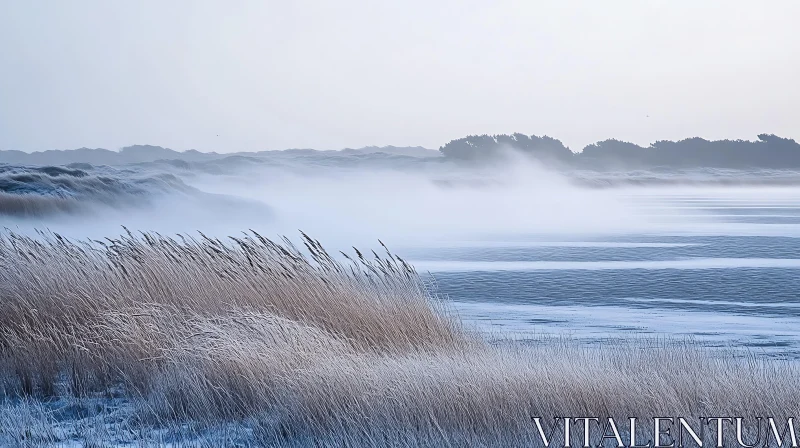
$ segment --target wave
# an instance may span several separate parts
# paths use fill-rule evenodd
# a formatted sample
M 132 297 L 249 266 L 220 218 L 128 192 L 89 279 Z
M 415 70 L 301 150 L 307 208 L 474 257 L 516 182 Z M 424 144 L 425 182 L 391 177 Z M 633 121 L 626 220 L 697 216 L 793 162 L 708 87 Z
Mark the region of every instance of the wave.
M 84 208 L 79 202 L 71 199 L 55 197 L 48 197 L 33 195 L 25 195 L 11 194 L 0 192 L 0 215 L 20 217 L 35 217 L 57 213 L 69 213 L 76 212 Z
M 118 208 L 130 205 L 142 205 L 154 197 L 172 194 L 197 194 L 198 190 L 188 186 L 177 176 L 167 173 L 144 173 L 129 169 L 118 169 L 107 167 L 95 167 L 89 164 L 81 163 L 64 166 L 26 166 L 0 165 L 0 215 L 20 217 L 38 217 L 58 213 L 84 212 L 98 206 Z

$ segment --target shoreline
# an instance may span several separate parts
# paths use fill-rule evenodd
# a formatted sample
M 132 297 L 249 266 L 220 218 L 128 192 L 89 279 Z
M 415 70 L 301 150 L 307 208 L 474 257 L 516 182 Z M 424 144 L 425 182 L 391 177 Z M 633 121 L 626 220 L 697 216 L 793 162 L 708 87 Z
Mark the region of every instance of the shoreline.
M 4 299 L 0 304 L 0 375 L 3 379 L 0 438 L 13 445 L 31 443 L 30 427 L 40 430 L 36 444 L 54 445 L 87 440 L 86 428 L 98 429 L 97 443 L 128 445 L 146 440 L 174 445 L 225 444 L 218 437 L 244 445 L 303 446 L 322 436 L 330 445 L 530 445 L 539 435 L 531 416 L 574 415 L 608 415 L 629 417 L 735 415 L 787 417 L 800 415 L 800 394 L 794 380 L 800 376 L 800 362 L 711 356 L 711 349 L 689 343 L 644 347 L 636 343 L 581 347 L 564 339 L 533 346 L 511 342 L 497 346 L 464 325 L 423 283 L 412 266 L 387 251 L 383 256 L 355 251 L 344 264 L 336 260 L 315 240 L 303 234 L 304 250 L 251 233 L 225 241 L 200 235 L 127 234 L 97 242 L 72 242 L 56 234 L 41 233 L 38 239 L 5 232 L 0 239 L 0 277 Z

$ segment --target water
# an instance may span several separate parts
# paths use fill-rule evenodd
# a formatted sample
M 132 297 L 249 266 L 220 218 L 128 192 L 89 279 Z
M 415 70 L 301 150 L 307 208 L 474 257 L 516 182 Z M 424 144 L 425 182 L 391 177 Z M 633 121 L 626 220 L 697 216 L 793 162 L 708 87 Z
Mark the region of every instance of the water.
M 253 227 L 266 236 L 297 235 L 298 228 L 323 241 L 335 253 L 355 245 L 363 249 L 381 238 L 422 272 L 428 271 L 465 321 L 486 330 L 525 337 L 540 334 L 566 334 L 590 344 L 617 338 L 652 337 L 693 338 L 706 345 L 739 347 L 769 356 L 800 357 L 800 287 L 800 175 L 791 171 L 780 175 L 791 181 L 782 186 L 735 183 L 739 179 L 770 179 L 775 173 L 728 172 L 721 177 L 713 173 L 621 173 L 616 180 L 667 178 L 671 185 L 641 183 L 635 187 L 593 188 L 575 186 L 572 178 L 521 163 L 498 171 L 455 170 L 437 162 L 421 170 L 335 168 L 325 157 L 320 170 L 300 161 L 288 168 L 237 172 L 226 162 L 201 168 L 166 165 L 125 169 L 91 167 L 72 170 L 5 166 L 6 186 L 34 200 L 24 211 L 56 199 L 52 212 L 44 206 L 40 218 L 26 221 L 0 215 L 0 226 L 33 234 L 33 228 L 46 228 L 76 239 L 103 237 L 120 233 L 120 225 L 169 234 L 199 230 L 222 238 Z M 587 185 L 628 185 L 601 178 Z M 49 195 L 54 190 L 69 189 L 65 198 Z M 69 214 L 58 214 L 67 200 Z M 408 241 L 427 241 L 408 248 Z
M 485 330 L 524 337 L 545 334 L 568 335 L 591 345 L 616 338 L 649 337 L 690 338 L 705 345 L 738 348 L 771 357 L 800 357 L 800 195 L 797 190 L 751 189 L 745 192 L 733 190 L 691 193 L 679 192 L 655 195 L 645 192 L 630 195 L 628 201 L 641 204 L 657 225 L 655 230 L 637 234 L 577 235 L 496 235 L 465 241 L 450 241 L 402 250 L 421 272 L 431 272 L 440 293 L 449 298 L 462 319 Z

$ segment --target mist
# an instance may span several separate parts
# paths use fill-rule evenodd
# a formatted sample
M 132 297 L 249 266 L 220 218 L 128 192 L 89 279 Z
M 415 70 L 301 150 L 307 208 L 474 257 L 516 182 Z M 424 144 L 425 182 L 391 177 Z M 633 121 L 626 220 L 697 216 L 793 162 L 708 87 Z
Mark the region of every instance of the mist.
M 250 228 L 269 235 L 297 235 L 299 229 L 325 242 L 348 245 L 374 243 L 379 239 L 387 243 L 403 245 L 514 235 L 603 234 L 647 229 L 648 219 L 618 191 L 584 188 L 575 185 L 564 175 L 510 151 L 504 161 L 479 169 L 434 163 L 419 169 L 400 169 L 386 167 L 375 170 L 347 167 L 298 166 L 293 169 L 263 167 L 249 168 L 225 175 L 194 173 L 182 175 L 182 190 L 159 195 L 147 201 L 114 208 L 95 206 L 84 215 L 57 215 L 36 224 L 69 235 L 98 237 L 120 232 L 122 225 L 135 229 L 172 233 L 201 231 L 222 234 L 234 234 Z M 29 220 L 4 218 L 4 224 L 25 228 Z
M 603 2 L 486 0 L 423 2 L 211 0 L 27 2 L 0 1 L 0 369 L 0 446 L 228 446 L 521 446 L 548 440 L 530 416 L 575 415 L 680 416 L 688 421 L 703 415 L 800 416 L 800 300 L 800 140 L 796 140 L 800 115 L 800 40 L 795 32 L 800 2 L 609 0 Z M 669 401 L 653 390 L 668 387 Z M 575 446 L 575 430 L 562 443 Z
M 791 203 L 799 192 L 796 172 L 695 170 L 597 172 L 579 170 L 540 161 L 509 147 L 483 163 L 458 163 L 437 158 L 364 154 L 300 153 L 253 157 L 234 156 L 195 163 L 163 160 L 104 167 L 75 162 L 64 167 L 15 167 L 6 165 L 0 179 L 4 203 L 0 224 L 25 233 L 44 228 L 75 238 L 99 238 L 119 234 L 124 228 L 170 234 L 202 232 L 222 237 L 252 229 L 269 236 L 296 238 L 302 231 L 337 249 L 353 246 L 374 247 L 379 239 L 393 247 L 432 247 L 445 244 L 466 244 L 470 241 L 584 240 L 606 236 L 712 234 L 746 235 L 753 231 L 753 225 L 740 219 L 748 204 Z M 779 235 L 795 235 L 788 215 L 756 231 Z

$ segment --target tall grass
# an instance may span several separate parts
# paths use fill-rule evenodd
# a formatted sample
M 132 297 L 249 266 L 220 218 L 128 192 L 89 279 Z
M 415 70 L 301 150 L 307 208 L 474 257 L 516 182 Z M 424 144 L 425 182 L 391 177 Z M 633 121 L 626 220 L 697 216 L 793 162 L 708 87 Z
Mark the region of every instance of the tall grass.
M 89 399 L 100 396 L 126 398 L 134 409 L 128 419 L 132 426 L 152 427 L 198 423 L 211 427 L 233 423 L 246 426 L 248 440 L 271 445 L 324 445 L 535 446 L 539 439 L 531 416 L 603 416 L 626 417 L 735 415 L 800 416 L 799 366 L 795 363 L 722 355 L 691 345 L 633 343 L 597 349 L 557 340 L 530 345 L 514 343 L 491 345 L 467 329 L 424 285 L 412 267 L 392 253 L 333 257 L 316 241 L 303 234 L 304 251 L 285 240 L 277 243 L 251 231 L 225 241 L 215 238 L 131 233 L 100 241 L 75 242 L 47 232 L 31 238 L 7 231 L 0 236 L 0 371 L 7 410 L 19 405 L 17 400 Z M 46 414 L 26 408 L 23 420 Z

